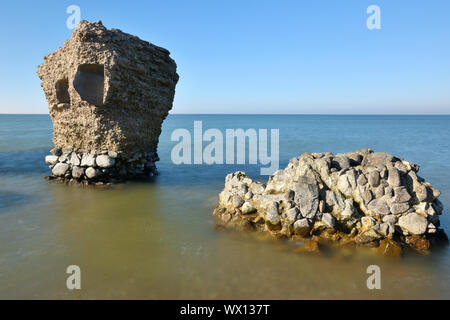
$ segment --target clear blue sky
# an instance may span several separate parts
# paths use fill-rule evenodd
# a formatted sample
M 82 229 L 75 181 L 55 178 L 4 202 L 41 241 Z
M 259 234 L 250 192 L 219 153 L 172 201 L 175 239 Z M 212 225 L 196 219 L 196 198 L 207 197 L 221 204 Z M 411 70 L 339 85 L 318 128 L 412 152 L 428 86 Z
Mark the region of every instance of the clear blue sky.
M 178 65 L 179 81 L 172 113 L 438 113 L 450 113 L 450 0 L 419 1 L 411 0 L 341 0 L 277 1 L 273 0 L 137 1 L 2 1 L 0 12 L 0 35 L 2 42 L 0 53 L 0 113 L 47 113 L 48 109 L 36 72 L 36 66 L 43 61 L 43 55 L 53 51 L 71 36 L 72 31 L 66 28 L 66 7 L 74 3 L 80 7 L 82 19 L 93 21 L 102 20 L 107 28 L 117 28 L 168 49 Z M 381 30 L 368 30 L 366 26 L 366 7 L 376 3 L 381 9 Z

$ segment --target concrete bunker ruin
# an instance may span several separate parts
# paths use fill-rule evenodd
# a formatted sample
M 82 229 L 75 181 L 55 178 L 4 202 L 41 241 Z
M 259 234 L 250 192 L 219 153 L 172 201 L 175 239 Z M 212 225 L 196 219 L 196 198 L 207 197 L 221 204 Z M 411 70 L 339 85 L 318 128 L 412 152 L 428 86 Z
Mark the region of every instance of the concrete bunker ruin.
M 157 147 L 162 124 L 172 106 L 178 76 L 175 63 L 170 57 L 169 51 L 117 29 L 106 29 L 101 22 L 80 21 L 71 38 L 63 46 L 54 52 L 44 56 L 44 63 L 38 66 L 38 73 L 49 107 L 49 111 L 53 124 L 53 144 L 52 155 L 46 157 L 46 161 L 52 170 L 52 178 L 93 182 L 111 181 L 115 179 L 123 180 L 139 176 L 148 176 L 156 173 Z

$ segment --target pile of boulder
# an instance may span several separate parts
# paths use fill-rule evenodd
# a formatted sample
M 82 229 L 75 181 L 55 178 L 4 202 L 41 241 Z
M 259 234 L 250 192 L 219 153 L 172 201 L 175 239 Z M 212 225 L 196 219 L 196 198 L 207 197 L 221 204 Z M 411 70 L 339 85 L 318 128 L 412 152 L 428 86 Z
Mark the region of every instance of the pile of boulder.
M 253 180 L 241 171 L 226 175 L 224 190 L 219 194 L 219 202 L 214 211 L 219 226 L 230 226 L 263 232 L 278 238 L 301 240 L 307 250 L 318 250 L 320 244 L 334 244 L 376 247 L 385 255 L 400 256 L 404 247 L 411 247 L 421 252 L 428 252 L 431 245 L 448 241 L 444 232 L 439 227 L 439 216 L 443 211 L 443 205 L 438 199 L 440 192 L 423 179 L 417 175 L 420 166 L 387 153 L 365 149 L 354 152 L 333 155 L 332 153 L 305 153 L 299 157 L 291 159 L 287 167 L 274 173 L 265 184 Z
M 157 153 L 152 152 L 144 153 L 138 152 L 129 157 L 124 157 L 122 152 L 89 150 L 79 149 L 55 148 L 51 150 L 52 154 L 45 157 L 45 162 L 52 171 L 52 176 L 46 178 L 50 180 L 59 180 L 65 182 L 81 182 L 84 184 L 93 184 L 114 183 L 125 181 L 132 177 L 135 179 L 145 179 L 153 176 L 157 174 L 155 162 L 159 160 Z

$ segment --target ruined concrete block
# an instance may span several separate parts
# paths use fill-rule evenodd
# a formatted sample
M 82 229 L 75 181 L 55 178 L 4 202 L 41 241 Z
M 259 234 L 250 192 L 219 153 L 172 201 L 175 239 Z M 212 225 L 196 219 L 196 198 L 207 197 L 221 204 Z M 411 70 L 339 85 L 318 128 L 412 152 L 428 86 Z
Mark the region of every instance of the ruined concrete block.
M 38 66 L 38 73 L 49 107 L 49 111 L 53 124 L 53 141 L 56 149 L 86 150 L 99 152 L 106 151 L 120 152 L 123 158 L 139 153 L 151 153 L 156 160 L 157 146 L 162 124 L 172 106 L 178 76 L 175 62 L 171 59 L 167 50 L 116 29 L 106 29 L 101 22 L 93 22 L 81 21 L 73 32 L 72 37 L 54 52 L 44 56 L 44 63 Z

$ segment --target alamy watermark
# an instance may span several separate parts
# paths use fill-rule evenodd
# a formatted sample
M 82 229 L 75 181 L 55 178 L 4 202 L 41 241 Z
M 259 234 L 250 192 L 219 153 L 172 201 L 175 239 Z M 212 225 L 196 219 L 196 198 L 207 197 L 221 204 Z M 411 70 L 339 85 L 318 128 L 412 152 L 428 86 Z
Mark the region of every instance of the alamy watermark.
M 366 272 L 367 274 L 371 274 L 368 278 L 366 282 L 367 288 L 370 290 L 377 289 L 381 289 L 381 270 L 379 266 L 375 265 L 371 265 L 367 267 Z
M 71 30 L 75 29 L 75 28 L 80 21 L 81 19 L 81 10 L 79 6 L 77 5 L 71 5 L 67 7 L 66 12 L 68 14 L 70 14 L 71 15 L 67 18 L 66 23 L 67 28 Z
M 215 164 L 250 164 L 255 165 L 259 164 L 266 167 L 261 167 L 260 172 L 261 175 L 271 175 L 275 171 L 279 169 L 279 129 L 271 129 L 269 138 L 267 129 L 255 129 L 251 128 L 244 131 L 243 129 L 225 129 L 225 139 L 223 132 L 218 129 L 210 128 L 203 132 L 203 125 L 202 121 L 194 121 L 193 139 L 190 131 L 184 128 L 179 128 L 173 131 L 171 135 L 171 141 L 180 142 L 172 148 L 171 155 L 172 162 L 177 165 L 184 164 L 206 164 L 210 165 Z M 268 145 L 270 137 L 270 156 L 268 152 Z M 204 147 L 202 142 L 208 142 L 208 144 Z
M 79 266 L 77 265 L 69 265 L 66 270 L 66 273 L 71 275 L 67 278 L 66 283 L 66 287 L 70 290 L 79 289 L 77 290 L 81 289 L 81 270 Z
M 377 30 L 381 29 L 381 10 L 379 6 L 375 5 L 371 5 L 367 8 L 366 13 L 371 15 L 366 19 L 366 25 L 369 30 Z

